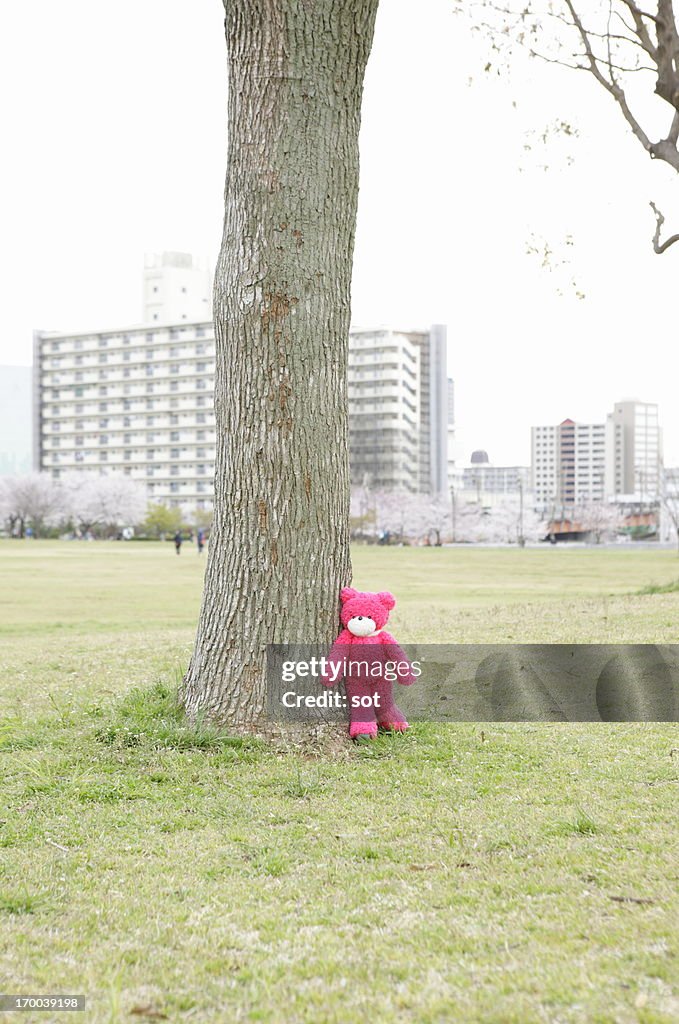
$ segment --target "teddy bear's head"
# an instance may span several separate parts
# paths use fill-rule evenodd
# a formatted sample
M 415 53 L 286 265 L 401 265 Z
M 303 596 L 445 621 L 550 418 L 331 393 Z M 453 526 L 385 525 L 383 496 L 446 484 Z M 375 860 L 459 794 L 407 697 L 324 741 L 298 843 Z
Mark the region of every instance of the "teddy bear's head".
M 350 587 L 345 587 L 341 593 L 341 622 L 354 635 L 360 637 L 370 636 L 381 629 L 389 619 L 389 612 L 395 605 L 395 599 L 391 593 L 387 592 L 374 593 L 360 592 Z

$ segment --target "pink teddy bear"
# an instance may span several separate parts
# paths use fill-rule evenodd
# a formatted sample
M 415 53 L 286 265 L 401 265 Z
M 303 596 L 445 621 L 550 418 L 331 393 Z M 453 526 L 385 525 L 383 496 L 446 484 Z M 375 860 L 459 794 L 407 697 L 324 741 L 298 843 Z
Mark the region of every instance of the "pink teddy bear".
M 391 634 L 383 629 L 396 602 L 392 594 L 388 592 L 373 593 L 359 591 L 347 586 L 341 593 L 341 622 L 344 627 L 331 648 L 328 663 L 334 669 L 323 674 L 323 683 L 329 686 L 344 676 L 347 699 L 350 711 L 349 735 L 352 739 L 361 736 L 375 738 L 379 727 L 404 733 L 410 726 L 393 699 L 394 672 L 401 685 L 409 685 L 415 681 L 412 665 Z

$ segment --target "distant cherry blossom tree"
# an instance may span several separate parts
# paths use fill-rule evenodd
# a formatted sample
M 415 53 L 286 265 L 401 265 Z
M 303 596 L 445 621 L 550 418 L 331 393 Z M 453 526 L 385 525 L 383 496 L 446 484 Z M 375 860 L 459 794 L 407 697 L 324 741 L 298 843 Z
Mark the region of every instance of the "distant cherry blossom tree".
M 31 473 L 24 476 L 8 477 L 0 480 L 0 517 L 7 525 L 11 535 L 24 537 L 28 526 L 36 536 L 40 536 L 46 529 L 57 525 L 61 511 L 62 495 L 60 484 L 47 473 Z

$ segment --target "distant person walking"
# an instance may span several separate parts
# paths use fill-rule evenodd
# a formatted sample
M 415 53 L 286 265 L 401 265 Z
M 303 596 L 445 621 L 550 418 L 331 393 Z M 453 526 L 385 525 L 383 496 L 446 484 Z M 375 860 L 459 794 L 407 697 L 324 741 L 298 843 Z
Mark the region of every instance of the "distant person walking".
M 203 530 L 199 529 L 197 532 L 197 546 L 198 554 L 201 555 L 204 547 L 205 541 L 205 535 Z
M 176 552 L 177 555 L 180 555 L 181 551 L 182 541 L 183 540 L 182 536 L 181 531 L 177 531 L 174 536 L 174 540 Z

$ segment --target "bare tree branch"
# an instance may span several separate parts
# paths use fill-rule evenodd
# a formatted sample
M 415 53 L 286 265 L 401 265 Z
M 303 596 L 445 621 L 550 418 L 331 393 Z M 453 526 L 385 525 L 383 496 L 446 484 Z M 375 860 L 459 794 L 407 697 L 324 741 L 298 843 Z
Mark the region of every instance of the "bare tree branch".
M 653 246 L 655 254 L 662 254 L 672 245 L 679 241 L 679 233 L 673 235 L 666 239 L 664 242 L 660 243 L 660 233 L 665 220 L 665 217 L 657 207 L 653 201 L 649 203 L 654 212 L 656 217 L 656 227 L 653 238 Z

